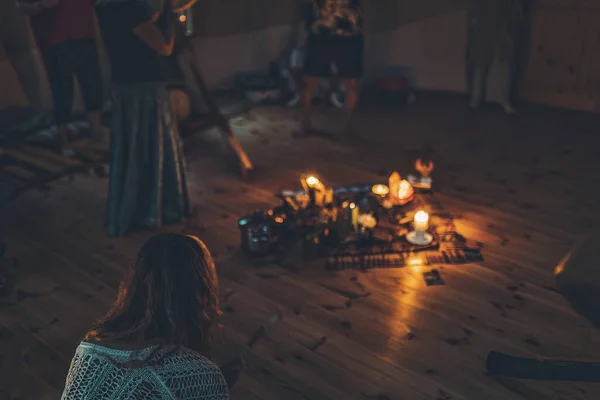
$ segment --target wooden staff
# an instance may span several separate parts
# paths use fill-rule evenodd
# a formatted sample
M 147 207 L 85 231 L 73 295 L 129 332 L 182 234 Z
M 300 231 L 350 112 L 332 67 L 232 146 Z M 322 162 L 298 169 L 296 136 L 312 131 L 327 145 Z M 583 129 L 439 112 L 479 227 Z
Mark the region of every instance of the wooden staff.
M 207 88 L 201 71 L 199 67 L 195 56 L 194 47 L 189 37 L 181 33 L 181 24 L 177 23 L 174 16 L 168 19 L 177 26 L 177 31 L 179 34 L 178 52 L 188 60 L 193 77 L 202 97 L 205 102 L 212 120 L 223 134 L 225 141 L 228 145 L 230 152 L 234 155 L 242 176 L 246 176 L 254 167 L 247 154 L 236 137 L 229 123 L 228 118 L 223 115 L 212 95 Z

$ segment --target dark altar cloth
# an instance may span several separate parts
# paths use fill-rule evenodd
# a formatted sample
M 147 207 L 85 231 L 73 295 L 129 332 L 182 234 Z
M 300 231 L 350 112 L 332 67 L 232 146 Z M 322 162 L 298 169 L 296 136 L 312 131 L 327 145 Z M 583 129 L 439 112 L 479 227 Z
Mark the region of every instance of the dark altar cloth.
M 173 113 L 165 83 L 158 82 L 122 84 L 115 87 L 113 93 L 111 140 L 110 147 L 110 173 L 107 206 L 107 220 L 109 236 L 122 236 L 134 228 L 154 228 L 165 224 L 178 222 L 190 214 L 190 202 L 187 184 L 186 167 L 176 120 Z

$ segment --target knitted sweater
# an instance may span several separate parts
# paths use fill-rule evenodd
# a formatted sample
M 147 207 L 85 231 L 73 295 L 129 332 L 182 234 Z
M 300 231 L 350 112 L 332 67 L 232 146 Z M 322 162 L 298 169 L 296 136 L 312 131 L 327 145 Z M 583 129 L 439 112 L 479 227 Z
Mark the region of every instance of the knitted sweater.
M 171 354 L 161 350 L 152 356 L 153 362 L 138 368 L 130 368 L 122 364 L 132 360 L 146 360 L 156 347 L 150 347 L 139 351 L 117 350 L 81 341 L 73 357 L 62 396 L 62 400 L 134 400 L 138 399 L 157 400 L 229 400 L 227 385 L 218 366 L 196 352 L 184 347 Z

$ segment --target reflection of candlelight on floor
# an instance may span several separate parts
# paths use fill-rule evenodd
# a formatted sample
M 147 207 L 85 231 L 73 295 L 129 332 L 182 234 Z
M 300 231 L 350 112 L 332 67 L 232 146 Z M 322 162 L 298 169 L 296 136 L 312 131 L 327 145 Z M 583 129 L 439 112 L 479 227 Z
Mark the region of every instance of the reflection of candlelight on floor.
M 419 255 L 418 254 L 414 254 L 409 256 L 408 255 L 406 262 L 408 267 L 421 267 L 426 264 L 425 263 L 424 259 Z
M 392 295 L 396 306 L 395 313 L 391 315 L 388 321 L 388 341 L 387 346 L 390 356 L 400 355 L 399 351 L 406 351 L 406 340 L 411 338 L 414 333 L 411 327 L 415 326 L 420 313 L 417 299 L 419 290 L 424 286 L 421 274 L 423 267 L 419 266 L 408 266 L 402 269 L 394 271 L 390 270 L 397 285 L 394 289 L 388 292 Z

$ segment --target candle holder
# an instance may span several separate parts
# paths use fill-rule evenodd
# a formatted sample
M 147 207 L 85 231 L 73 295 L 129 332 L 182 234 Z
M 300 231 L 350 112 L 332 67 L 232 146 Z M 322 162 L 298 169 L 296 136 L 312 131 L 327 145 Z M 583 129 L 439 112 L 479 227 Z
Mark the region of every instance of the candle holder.
M 383 184 L 376 184 L 371 188 L 372 193 L 382 199 L 386 197 L 390 192 L 390 190 L 388 186 Z
M 413 225 L 415 229 L 406 235 L 406 240 L 413 245 L 422 246 L 430 245 L 433 241 L 433 235 L 427 232 L 429 225 L 429 214 L 421 209 L 415 213 Z
M 259 210 L 247 216 L 242 218 L 238 221 L 238 225 L 241 235 L 241 239 L 242 249 L 248 253 L 259 256 L 264 256 L 272 253 L 276 240 L 273 230 L 273 220 L 272 216 Z
M 429 190 L 432 188 L 432 179 L 430 176 L 434 168 L 434 163 L 430 160 L 425 160 L 422 158 L 418 158 L 415 163 L 415 168 L 420 174 L 420 176 L 409 175 L 407 178 L 410 183 L 415 187 L 420 189 Z

